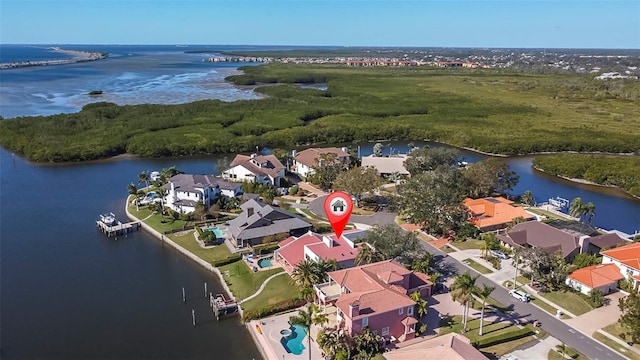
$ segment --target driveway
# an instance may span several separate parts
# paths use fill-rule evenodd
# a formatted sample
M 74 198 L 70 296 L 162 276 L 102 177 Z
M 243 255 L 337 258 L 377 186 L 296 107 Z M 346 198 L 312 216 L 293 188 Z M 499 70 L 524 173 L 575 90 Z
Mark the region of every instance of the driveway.
M 615 322 L 619 319 L 621 313 L 618 305 L 619 299 L 625 296 L 622 292 L 616 292 L 606 296 L 607 302 L 602 307 L 595 309 L 577 317 L 566 320 L 567 324 L 587 335 L 592 336 L 594 332 Z
M 351 215 L 349 222 L 370 225 L 379 225 L 396 224 L 395 219 L 397 214 L 382 210 L 384 211 L 379 211 L 371 215 Z M 315 214 L 322 217 L 326 219 L 326 214 L 324 210 L 324 202 L 327 195 L 324 195 L 315 199 L 308 204 L 308 209 Z

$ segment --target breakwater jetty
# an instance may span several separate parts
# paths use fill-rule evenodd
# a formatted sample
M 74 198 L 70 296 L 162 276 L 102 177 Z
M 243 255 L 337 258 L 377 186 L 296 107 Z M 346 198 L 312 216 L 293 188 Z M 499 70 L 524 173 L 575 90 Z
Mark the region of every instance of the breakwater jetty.
M 83 51 L 63 49 L 55 47 L 51 51 L 67 54 L 73 57 L 69 59 L 50 60 L 28 61 L 5 63 L 0 63 L 0 70 L 7 69 L 12 69 L 37 66 L 48 66 L 72 64 L 76 63 L 100 60 L 108 57 L 108 53 Z

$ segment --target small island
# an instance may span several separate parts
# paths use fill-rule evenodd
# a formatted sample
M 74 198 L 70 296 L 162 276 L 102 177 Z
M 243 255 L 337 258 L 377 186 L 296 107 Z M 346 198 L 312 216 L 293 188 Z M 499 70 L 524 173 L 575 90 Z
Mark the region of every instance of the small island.
M 5 63 L 0 63 L 0 70 L 37 66 L 60 65 L 72 64 L 81 62 L 94 61 L 104 59 L 108 57 L 108 53 L 102 52 L 83 51 L 66 49 L 62 49 L 57 47 L 50 48 L 53 52 L 62 53 L 72 56 L 70 59 L 50 60 L 32 61 L 28 61 Z
M 98 96 L 103 95 L 103 91 L 101 90 L 93 90 L 88 93 L 89 96 Z

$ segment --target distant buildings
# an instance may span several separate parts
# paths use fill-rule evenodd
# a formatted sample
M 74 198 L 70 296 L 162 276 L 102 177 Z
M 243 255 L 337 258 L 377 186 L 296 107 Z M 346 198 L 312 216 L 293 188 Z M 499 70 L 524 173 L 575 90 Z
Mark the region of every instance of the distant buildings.
M 241 184 L 227 182 L 220 178 L 206 175 L 179 174 L 170 178 L 167 183 L 162 186 L 163 190 L 167 190 L 167 194 L 164 200 L 166 206 L 179 213 L 189 213 L 195 211 L 196 203 L 201 202 L 208 208 L 215 201 L 221 196 L 233 197 L 241 195 L 243 191 Z
M 314 173 L 313 168 L 318 166 L 322 155 L 325 154 L 335 154 L 337 163 L 344 163 L 348 161 L 350 156 L 346 148 L 328 147 L 326 148 L 311 148 L 303 150 L 299 152 L 293 151 L 294 167 L 294 171 L 303 178 L 305 178 Z
M 267 185 L 280 186 L 280 182 L 285 176 L 285 166 L 273 155 L 259 155 L 255 154 L 247 155 L 238 154 L 233 160 L 229 168 L 222 173 L 223 178 L 232 181 L 246 181 L 255 182 Z

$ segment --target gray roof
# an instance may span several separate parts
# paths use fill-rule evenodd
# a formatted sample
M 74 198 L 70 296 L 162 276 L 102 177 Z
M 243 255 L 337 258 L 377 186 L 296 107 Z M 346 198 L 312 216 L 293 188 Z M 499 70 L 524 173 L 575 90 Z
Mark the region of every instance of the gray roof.
M 168 180 L 168 183 L 163 185 L 162 188 L 169 190 L 172 182 L 176 190 L 187 192 L 195 192 L 199 189 L 206 188 L 204 187 L 219 188 L 225 190 L 234 190 L 242 186 L 237 183 L 231 183 L 217 177 L 208 175 L 179 174 L 172 177 Z
M 255 175 L 260 176 L 268 175 L 273 178 L 279 177 L 279 171 L 285 169 L 284 165 L 273 155 L 259 155 L 253 154 L 250 156 L 238 154 L 233 160 L 230 166 L 232 168 L 236 166 L 241 165 Z
M 567 257 L 575 250 L 579 247 L 578 241 L 578 237 L 541 222 L 535 221 L 531 221 L 523 223 L 517 224 L 505 235 L 500 234 L 496 236 L 502 241 L 510 245 L 519 247 L 530 246 L 541 248 L 551 255 L 560 250 L 563 257 Z
M 626 244 L 630 242 L 622 238 L 615 233 L 607 233 L 609 234 L 604 234 L 592 237 L 589 239 L 589 243 L 601 249 L 606 248 L 613 248 L 621 244 Z
M 229 221 L 229 228 L 233 237 L 240 240 L 251 239 L 258 238 L 283 233 L 288 233 L 292 230 L 311 228 L 311 224 L 296 215 L 290 213 L 279 208 L 264 204 L 252 199 L 240 205 L 243 211 L 237 218 Z M 249 213 L 252 208 L 253 214 Z

